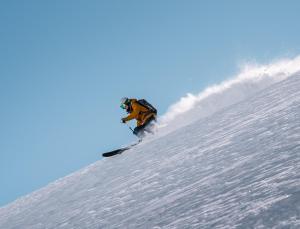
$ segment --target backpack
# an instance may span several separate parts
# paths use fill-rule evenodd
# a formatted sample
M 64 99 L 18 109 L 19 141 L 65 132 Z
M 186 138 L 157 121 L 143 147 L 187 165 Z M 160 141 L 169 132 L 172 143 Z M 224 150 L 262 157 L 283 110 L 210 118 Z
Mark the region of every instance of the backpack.
M 142 106 L 146 108 L 150 111 L 156 114 L 157 114 L 157 109 L 155 108 L 148 102 L 144 99 L 139 99 L 141 100 L 137 100 L 137 103 Z

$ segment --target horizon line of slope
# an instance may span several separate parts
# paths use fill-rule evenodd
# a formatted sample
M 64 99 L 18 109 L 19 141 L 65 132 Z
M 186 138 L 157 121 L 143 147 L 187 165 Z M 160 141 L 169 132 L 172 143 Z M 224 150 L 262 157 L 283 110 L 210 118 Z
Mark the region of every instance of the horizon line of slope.
M 109 160 L 100 161 L 52 184 L 22 200 L 0 209 L 0 223 L 8 228 L 13 228 L 10 222 L 23 225 L 42 225 L 51 228 L 81 228 L 93 228 L 97 227 L 113 228 L 125 226 L 139 228 L 146 226 L 174 227 L 207 228 L 225 225 L 244 228 L 253 226 L 274 227 L 287 226 L 291 228 L 299 226 L 300 201 L 299 178 L 300 167 L 299 162 L 300 138 L 299 134 L 300 126 L 300 80 L 298 74 L 290 78 L 274 85 L 256 95 L 202 120 L 198 120 L 192 125 L 186 126 L 159 139 L 154 139 L 129 151 L 126 155 Z
M 171 106 L 169 110 L 160 120 L 160 126 L 165 126 L 162 128 L 158 128 L 158 137 L 172 132 L 179 128 L 190 124 L 198 119 L 203 118 L 241 101 L 254 94 L 279 81 L 288 77 L 292 74 L 300 69 L 300 55 L 294 58 L 281 60 L 265 65 L 246 65 L 242 71 L 233 79 L 225 81 L 220 84 L 209 87 L 202 92 L 195 96 L 188 94 L 187 97 L 182 98 L 179 102 Z M 173 112 L 172 107 L 177 107 L 187 112 L 183 114 L 177 111 Z M 170 113 L 174 113 L 177 115 L 174 122 L 174 116 L 170 119 Z M 186 109 L 186 103 L 190 105 Z

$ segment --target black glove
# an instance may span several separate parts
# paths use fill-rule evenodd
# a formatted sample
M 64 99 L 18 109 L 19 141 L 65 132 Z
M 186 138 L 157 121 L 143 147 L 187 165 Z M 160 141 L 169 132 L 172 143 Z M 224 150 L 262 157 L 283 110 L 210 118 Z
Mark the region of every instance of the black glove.
M 126 122 L 125 118 L 122 118 L 121 121 L 121 123 L 126 123 Z

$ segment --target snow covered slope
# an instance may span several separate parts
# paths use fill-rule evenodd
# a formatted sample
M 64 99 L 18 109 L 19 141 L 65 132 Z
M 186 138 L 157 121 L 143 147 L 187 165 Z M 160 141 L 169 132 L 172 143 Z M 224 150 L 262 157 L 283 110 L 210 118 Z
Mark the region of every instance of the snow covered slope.
M 204 90 L 197 94 L 188 93 L 185 97 L 183 97 L 176 103 L 171 106 L 168 110 L 160 119 L 160 126 L 165 128 L 160 128 L 160 133 L 162 132 L 167 133 L 192 123 L 200 118 L 204 118 L 224 108 L 237 103 L 251 96 L 275 83 L 283 80 L 291 76 L 300 71 L 300 55 L 294 58 L 282 59 L 275 61 L 263 65 L 255 63 L 256 64 L 247 64 L 242 67 L 240 72 L 233 77 L 219 84 L 213 85 L 208 87 Z
M 0 209 L 0 228 L 105 228 L 255 228 L 300 228 L 300 75 L 296 74 L 280 82 L 276 83 L 246 99 L 161 137 L 152 139 L 119 156 L 101 160 L 80 171 L 59 180 L 38 191 L 16 201 Z

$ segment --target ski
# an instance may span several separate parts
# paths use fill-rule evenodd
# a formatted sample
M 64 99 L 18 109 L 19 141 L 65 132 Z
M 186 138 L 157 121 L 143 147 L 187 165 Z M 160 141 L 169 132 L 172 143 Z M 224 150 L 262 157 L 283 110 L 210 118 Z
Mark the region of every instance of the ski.
M 103 157 L 110 157 L 115 155 L 120 154 L 129 149 L 131 148 L 129 147 L 124 147 L 126 148 L 122 148 L 108 152 L 102 154 Z
M 127 150 L 128 150 L 137 145 L 141 142 L 141 140 L 129 146 L 118 149 L 104 153 L 101 155 L 104 157 L 109 157 L 117 155 L 122 153 Z

